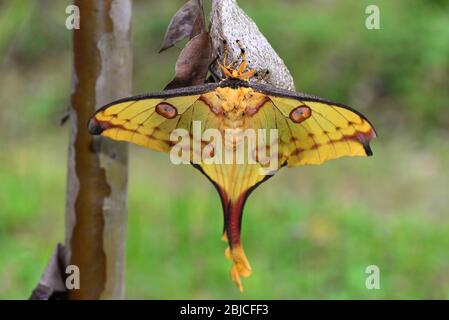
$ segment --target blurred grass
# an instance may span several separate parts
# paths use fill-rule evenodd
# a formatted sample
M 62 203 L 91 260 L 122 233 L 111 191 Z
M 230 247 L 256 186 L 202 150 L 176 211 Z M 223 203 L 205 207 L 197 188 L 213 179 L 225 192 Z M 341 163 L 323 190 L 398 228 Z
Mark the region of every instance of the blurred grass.
M 449 157 L 449 150 L 440 150 L 440 140 L 424 147 L 407 140 L 394 140 L 375 146 L 376 157 L 365 159 L 344 159 L 321 166 L 282 170 L 275 178 L 255 192 L 249 200 L 244 219 L 243 241 L 254 270 L 253 276 L 245 281 L 246 291 L 241 296 L 229 279 L 229 264 L 223 256 L 224 244 L 220 239 L 222 223 L 220 203 L 215 191 L 206 179 L 190 166 L 172 166 L 165 155 L 153 153 L 137 147 L 132 147 L 130 168 L 129 213 L 126 284 L 128 298 L 337 298 L 449 298 L 448 268 L 449 224 L 445 196 L 449 187 L 449 173 L 444 169 Z M 8 157 L 2 159 L 0 197 L 1 226 L 0 231 L 0 298 L 26 298 L 35 284 L 56 242 L 63 240 L 65 160 L 65 137 L 54 134 L 45 137 L 46 144 L 34 144 L 24 140 L 19 148 L 15 145 L 8 145 Z M 372 264 L 379 265 L 381 272 L 381 290 L 365 290 L 365 268 Z
M 298 90 L 315 94 L 352 105 L 365 113 L 375 124 L 381 137 L 373 143 L 374 157 L 367 159 L 342 159 L 317 167 L 285 169 L 251 196 L 246 208 L 243 229 L 243 240 L 254 274 L 244 281 L 245 293 L 241 296 L 229 279 L 229 264 L 223 254 L 221 205 L 214 189 L 206 179 L 190 166 L 173 167 L 166 156 L 135 147 L 131 148 L 126 284 L 127 298 L 367 298 L 449 298 L 449 255 L 448 174 L 449 148 L 447 144 L 449 123 L 449 26 L 448 1 L 376 1 L 381 10 L 381 31 L 370 31 L 364 28 L 365 7 L 373 1 L 277 1 L 239 1 L 286 62 L 295 78 Z M 56 243 L 64 238 L 65 181 L 68 128 L 57 125 L 69 101 L 71 64 L 70 34 L 64 27 L 66 1 L 2 1 L 0 7 L 0 94 L 3 105 L 0 115 L 0 298 L 27 298 L 38 280 Z M 184 1 L 134 1 L 134 93 L 158 91 L 171 79 L 178 50 L 174 49 L 163 55 L 156 54 L 170 17 Z M 365 267 L 372 264 L 379 265 L 381 272 L 381 290 L 365 290 Z

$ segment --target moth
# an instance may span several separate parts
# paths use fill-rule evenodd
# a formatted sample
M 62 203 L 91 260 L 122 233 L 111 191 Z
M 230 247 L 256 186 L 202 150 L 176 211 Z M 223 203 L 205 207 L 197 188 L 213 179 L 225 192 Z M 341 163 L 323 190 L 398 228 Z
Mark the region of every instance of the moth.
M 266 133 L 256 133 L 259 143 L 256 147 L 249 145 L 242 149 L 248 152 L 247 160 L 242 163 L 226 163 L 203 160 L 194 164 L 214 185 L 221 199 L 224 221 L 223 238 L 228 244 L 224 255 L 232 262 L 231 277 L 241 291 L 243 290 L 241 277 L 248 277 L 252 271 L 240 240 L 240 236 L 243 208 L 248 197 L 255 188 L 269 178 L 280 168 L 320 163 L 345 156 L 372 156 L 370 141 L 376 137 L 375 129 L 365 116 L 346 105 L 311 95 L 293 92 L 248 81 L 255 75 L 255 70 L 247 70 L 246 54 L 242 56 L 240 64 L 234 69 L 235 63 L 227 64 L 225 57 L 220 65 L 224 78 L 218 82 L 129 97 L 112 102 L 99 109 L 89 121 L 88 129 L 91 134 L 104 136 L 115 140 L 126 141 L 161 152 L 170 153 L 178 144 L 170 138 L 173 130 L 182 129 L 187 140 L 188 158 L 190 162 L 199 151 L 191 147 L 195 144 L 208 149 L 209 160 L 226 148 L 234 150 L 248 139 L 241 135 L 248 130 L 267 129 L 276 132 L 276 139 L 269 139 Z M 221 143 L 204 140 L 204 136 L 194 137 L 195 122 L 201 124 L 201 134 L 210 129 L 223 133 L 223 140 L 231 140 L 231 146 L 224 147 Z M 262 170 L 267 168 L 267 161 L 276 165 L 268 174 Z M 258 157 L 264 147 L 266 152 L 266 157 Z M 224 134 L 231 129 L 232 135 Z

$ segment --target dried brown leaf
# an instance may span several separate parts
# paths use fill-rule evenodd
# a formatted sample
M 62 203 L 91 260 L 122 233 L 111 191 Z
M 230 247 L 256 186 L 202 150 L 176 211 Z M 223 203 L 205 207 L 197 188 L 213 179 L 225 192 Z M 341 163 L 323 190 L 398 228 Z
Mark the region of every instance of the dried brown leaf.
M 196 36 L 188 42 L 185 48 L 181 52 L 178 58 L 175 69 L 175 78 L 167 85 L 165 89 L 170 89 L 191 86 L 201 84 L 205 82 L 211 61 L 212 53 L 212 45 L 209 33 L 205 32 Z
M 192 39 L 196 36 L 204 32 L 207 32 L 205 23 L 204 16 L 205 15 L 201 14 L 199 15 L 198 15 L 192 27 L 192 30 L 190 35 L 190 39 Z
M 159 52 L 161 52 L 173 46 L 178 42 L 188 37 L 192 38 L 192 34 L 193 28 L 197 30 L 198 26 L 196 26 L 198 18 L 203 16 L 203 11 L 201 1 L 197 0 L 190 0 L 181 7 L 176 13 L 171 20 L 166 32 L 162 46 Z M 203 26 L 204 24 L 204 18 L 200 18 L 203 20 Z
M 32 293 L 30 300 L 38 300 L 67 299 L 67 289 L 65 285 L 65 271 L 66 267 L 65 262 L 65 249 L 63 245 L 58 243 L 42 276 L 38 284 Z

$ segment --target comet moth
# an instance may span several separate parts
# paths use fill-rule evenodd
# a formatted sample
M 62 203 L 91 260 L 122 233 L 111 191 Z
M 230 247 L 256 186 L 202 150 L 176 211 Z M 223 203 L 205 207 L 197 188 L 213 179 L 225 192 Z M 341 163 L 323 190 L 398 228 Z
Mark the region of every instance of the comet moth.
M 161 152 L 169 153 L 180 146 L 172 138 L 173 131 L 181 129 L 189 143 L 184 146 L 189 156 L 188 160 L 213 183 L 221 199 L 224 221 L 223 238 L 228 244 L 224 255 L 232 262 L 231 278 L 243 292 L 241 277 L 248 277 L 252 271 L 240 240 L 240 236 L 243 208 L 250 193 L 283 166 L 292 167 L 310 164 L 318 164 L 345 156 L 372 156 L 369 141 L 377 136 L 375 130 L 367 118 L 360 113 L 346 105 L 311 95 L 289 91 L 248 81 L 255 75 L 255 70 L 248 70 L 246 57 L 243 50 L 239 65 L 227 64 L 226 56 L 220 66 L 224 76 L 220 82 L 200 85 L 129 97 L 107 104 L 96 112 L 90 120 L 88 127 L 90 133 L 121 141 L 126 141 Z M 225 163 L 218 161 L 209 161 L 216 153 L 229 151 L 242 150 L 248 155 L 242 163 Z M 221 143 L 216 139 L 204 141 L 204 135 L 194 136 L 195 121 L 201 125 L 201 134 L 212 128 L 223 134 Z M 246 143 L 249 138 L 241 133 L 255 129 L 256 146 Z M 200 157 L 202 161 L 193 161 L 194 156 L 206 149 L 210 159 Z M 265 132 L 261 133 L 259 129 L 272 130 L 277 134 L 275 140 L 269 138 Z M 267 163 L 276 165 L 267 172 Z M 194 148 L 194 144 L 202 146 L 199 151 Z M 265 149 L 264 157 L 260 157 L 261 149 Z M 244 148 L 237 148 L 244 143 Z

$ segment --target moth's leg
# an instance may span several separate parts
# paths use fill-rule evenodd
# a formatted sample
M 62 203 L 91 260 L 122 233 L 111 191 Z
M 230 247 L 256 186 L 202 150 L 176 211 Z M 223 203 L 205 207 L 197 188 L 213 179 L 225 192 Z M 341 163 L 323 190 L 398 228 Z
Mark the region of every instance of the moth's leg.
M 244 73 L 243 73 L 238 77 L 243 80 L 248 80 L 254 76 L 257 71 L 254 69 L 248 71 Z
M 227 41 L 225 40 L 223 40 L 223 53 L 222 51 L 223 58 L 222 63 L 218 62 L 217 63 L 223 73 L 223 79 L 227 78 L 228 77 L 232 77 L 232 74 L 227 64 L 228 56 L 228 48 Z
M 241 75 L 244 72 L 248 64 L 247 58 L 246 51 L 243 45 L 240 40 L 238 40 L 236 41 L 241 51 L 237 61 L 241 59 L 242 61 L 238 69 L 238 71 Z
M 224 76 L 227 77 L 232 77 L 232 73 L 229 71 L 227 67 L 219 63 L 218 64 L 219 66 L 223 72 Z
M 253 75 L 260 78 L 258 80 L 258 84 L 259 83 L 263 81 L 267 81 L 269 77 L 270 72 L 267 68 L 264 73 L 259 77 L 259 76 L 258 72 L 257 72 Z
M 229 63 L 229 65 L 226 65 L 226 60 L 224 60 L 224 65 L 229 69 L 234 69 L 234 67 L 241 59 L 243 64 L 243 60 L 246 60 L 246 55 L 245 50 L 240 40 L 236 40 L 236 42 L 239 46 L 240 50 L 240 52 L 236 60 Z M 227 42 L 225 42 L 225 46 L 224 48 L 226 51 L 227 53 L 228 49 Z M 226 57 L 227 59 L 227 54 Z
M 229 64 L 228 68 L 233 69 L 234 69 L 235 65 L 241 60 L 242 60 L 242 62 L 238 69 L 239 73 L 242 73 L 246 67 L 247 66 L 246 57 L 246 53 L 245 49 L 241 43 L 241 41 L 240 40 L 236 40 L 236 42 L 238 45 L 240 49 L 240 52 L 236 60 Z M 243 64 L 244 64 L 242 71 L 240 71 L 242 63 Z
M 223 66 L 228 67 L 227 64 L 228 48 L 227 41 L 225 40 L 223 40 Z
M 240 240 L 241 223 L 243 208 L 246 198 L 246 192 L 235 201 L 231 201 L 229 205 L 230 206 L 226 223 L 226 233 L 229 246 L 225 252 L 226 257 L 233 262 L 231 269 L 231 277 L 238 287 L 240 291 L 244 291 L 240 277 L 248 277 L 252 271 L 251 267 L 242 247 Z

